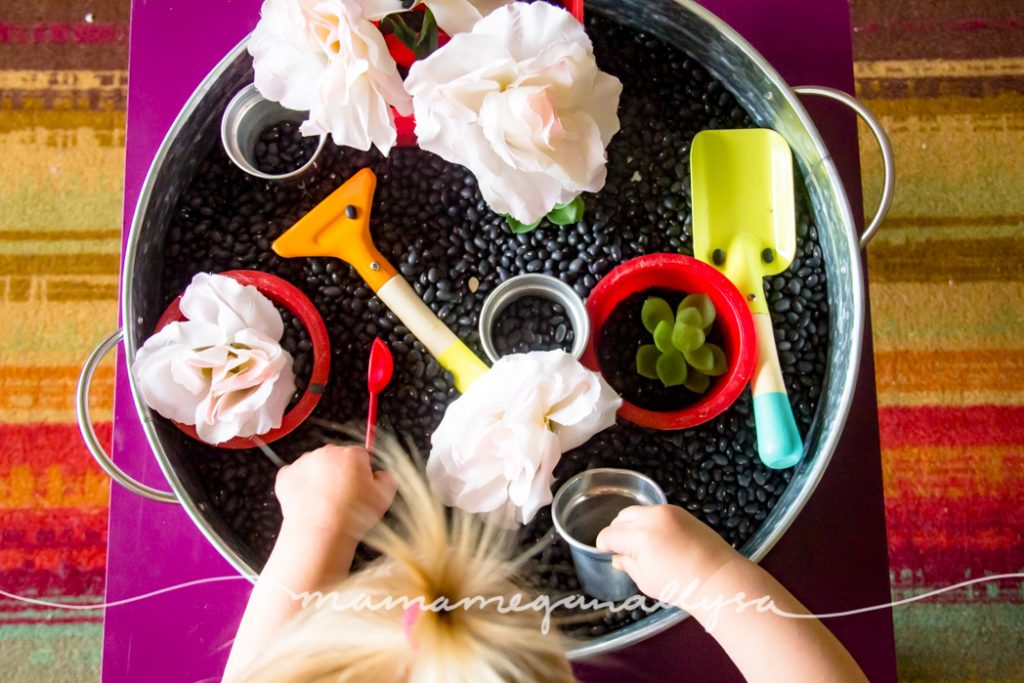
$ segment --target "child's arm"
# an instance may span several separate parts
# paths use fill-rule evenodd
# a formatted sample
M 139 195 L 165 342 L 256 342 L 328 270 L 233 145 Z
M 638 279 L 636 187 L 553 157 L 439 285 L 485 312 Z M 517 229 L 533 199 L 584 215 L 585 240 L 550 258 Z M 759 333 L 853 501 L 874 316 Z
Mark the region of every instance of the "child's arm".
M 347 575 L 357 544 L 389 507 L 395 492 L 394 482 L 386 472 L 371 472 L 369 453 L 361 448 L 326 446 L 309 453 L 278 472 L 275 489 L 282 510 L 283 522 L 273 550 L 253 590 L 235 638 L 224 676 L 228 681 L 239 675 L 273 639 L 281 629 L 301 608 L 301 602 L 290 595 L 313 591 L 338 582 Z
M 781 611 L 806 614 L 807 610 L 780 584 L 765 571 L 739 554 L 712 530 L 679 507 L 663 505 L 626 508 L 597 538 L 598 547 L 616 553 L 615 565 L 629 574 L 644 593 L 654 598 L 664 598 L 666 589 L 675 582 L 678 597 L 693 579 L 699 580 L 699 589 L 673 600 L 676 605 L 687 609 L 717 640 L 749 683 L 801 681 L 867 681 L 854 659 L 824 625 L 816 619 L 798 619 L 783 617 L 768 611 L 759 613 L 754 605 L 738 613 L 733 598 L 742 592 L 746 603 L 767 595 Z M 713 603 L 718 596 L 727 604 L 717 610 L 692 606 Z

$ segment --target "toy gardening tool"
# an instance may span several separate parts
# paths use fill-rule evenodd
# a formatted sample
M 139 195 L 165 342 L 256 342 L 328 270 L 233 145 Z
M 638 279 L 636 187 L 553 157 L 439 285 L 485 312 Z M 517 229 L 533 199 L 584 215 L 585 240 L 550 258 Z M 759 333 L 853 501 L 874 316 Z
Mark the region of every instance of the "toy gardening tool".
M 754 320 L 757 345 L 757 358 L 751 382 L 759 453 L 765 465 L 772 468 L 788 468 L 799 462 L 803 448 L 786 391 L 779 363 L 770 316 L 765 298 L 762 277 L 778 275 L 788 268 L 795 254 L 795 218 L 792 153 L 782 136 L 771 129 L 709 130 L 696 134 L 691 147 L 691 177 L 693 220 L 693 241 L 695 257 L 721 270 L 748 301 Z
M 336 257 L 350 264 L 377 295 L 438 361 L 441 366 L 452 372 L 456 388 L 462 392 L 489 367 L 446 327 L 375 247 L 370 234 L 370 215 L 376 177 L 370 169 L 364 167 L 278 238 L 272 245 L 273 250 L 282 257 Z

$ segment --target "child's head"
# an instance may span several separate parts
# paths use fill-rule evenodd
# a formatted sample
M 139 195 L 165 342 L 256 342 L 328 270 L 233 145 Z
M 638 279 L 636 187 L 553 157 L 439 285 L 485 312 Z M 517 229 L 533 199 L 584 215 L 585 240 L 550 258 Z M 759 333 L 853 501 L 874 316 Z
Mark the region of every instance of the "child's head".
M 392 440 L 379 440 L 376 453 L 398 481 L 399 493 L 389 521 L 378 525 L 364 541 L 382 554 L 378 560 L 327 591 L 320 607 L 310 604 L 241 678 L 249 682 L 324 681 L 352 683 L 429 682 L 461 683 L 534 682 L 557 683 L 574 680 L 564 653 L 564 642 L 556 632 L 542 633 L 542 611 L 499 611 L 517 596 L 520 605 L 528 604 L 533 597 L 513 582 L 518 565 L 511 559 L 512 536 L 499 526 L 458 510 L 447 511 L 430 491 L 420 471 Z M 455 609 L 430 609 L 443 603 Z

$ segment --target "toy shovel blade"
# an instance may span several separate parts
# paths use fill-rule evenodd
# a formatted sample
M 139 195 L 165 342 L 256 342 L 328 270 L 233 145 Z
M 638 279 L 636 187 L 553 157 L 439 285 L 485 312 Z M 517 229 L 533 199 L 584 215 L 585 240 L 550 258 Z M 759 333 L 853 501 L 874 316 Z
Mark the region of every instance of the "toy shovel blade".
M 787 143 L 777 132 L 765 129 L 701 131 L 693 140 L 691 154 L 691 172 L 694 256 L 724 271 L 750 303 L 752 312 L 768 312 L 763 293 L 762 277 L 784 272 L 793 260 L 796 247 L 792 154 Z
M 693 240 L 695 257 L 721 270 L 748 301 L 754 320 L 758 350 L 752 386 L 759 455 L 766 466 L 774 468 L 792 467 L 800 460 L 803 448 L 780 369 L 771 321 L 763 289 L 763 276 L 780 274 L 790 266 L 796 248 L 792 153 L 782 136 L 774 131 L 763 129 L 701 131 L 693 140 L 691 151 L 691 178 L 693 221 Z

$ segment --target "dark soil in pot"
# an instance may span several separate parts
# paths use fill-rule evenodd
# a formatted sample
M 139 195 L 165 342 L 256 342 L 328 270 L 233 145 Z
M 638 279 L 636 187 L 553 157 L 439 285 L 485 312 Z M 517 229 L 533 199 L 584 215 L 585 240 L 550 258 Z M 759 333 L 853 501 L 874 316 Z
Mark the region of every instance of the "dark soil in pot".
M 641 376 L 636 370 L 636 351 L 640 346 L 652 343 L 652 335 L 643 325 L 640 314 L 644 302 L 648 297 L 655 296 L 664 299 L 674 312 L 687 293 L 660 289 L 651 289 L 626 298 L 615 307 L 598 334 L 597 343 L 597 355 L 603 375 L 612 387 L 625 399 L 639 407 L 654 411 L 673 411 L 687 407 L 712 390 L 718 378 L 712 377 L 711 382 L 704 394 L 696 394 L 682 385 L 666 387 L 658 380 Z M 722 346 L 721 335 L 714 324 L 706 337 L 707 342 Z
M 620 77 L 625 87 L 619 113 L 623 129 L 610 144 L 607 185 L 599 195 L 586 195 L 586 213 L 580 223 L 561 227 L 544 223 L 532 233 L 515 235 L 483 202 L 475 180 L 466 170 L 417 149 L 395 149 L 389 157 L 326 145 L 311 172 L 296 183 L 273 183 L 251 177 L 232 166 L 219 146 L 212 149 L 178 203 L 168 228 L 162 282 L 167 302 L 184 288 L 196 272 L 248 268 L 273 272 L 301 288 L 320 309 L 330 334 L 333 354 L 330 383 L 313 416 L 344 424 L 366 419 L 366 363 L 371 341 L 381 335 L 395 355 L 395 380 L 381 398 L 381 418 L 428 453 L 431 434 L 456 393 L 448 376 L 344 262 L 328 259 L 280 259 L 269 250 L 271 241 L 361 167 L 371 166 L 379 178 L 371 228 L 378 246 L 442 320 L 482 358 L 476 320 L 485 296 L 501 281 L 524 272 L 543 272 L 563 279 L 583 298 L 615 265 L 641 254 L 666 251 L 691 254 L 688 144 L 704 128 L 749 127 L 752 123 L 725 87 L 680 50 L 589 13 L 587 24 L 601 68 Z M 654 432 L 622 421 L 561 458 L 554 487 L 585 468 L 608 466 L 636 469 L 657 481 L 671 501 L 688 509 L 736 546 L 743 544 L 766 517 L 788 485 L 791 472 L 768 470 L 758 460 L 749 392 L 709 423 L 683 432 Z M 784 376 L 800 430 L 806 434 L 816 409 L 825 371 L 829 336 L 825 271 L 817 234 L 802 196 L 798 198 L 798 250 L 788 272 L 765 281 Z M 210 496 L 204 512 L 229 534 L 259 568 L 271 549 L 281 517 L 273 495 L 274 467 L 257 451 L 225 452 L 182 439 L 168 443 Z M 555 539 L 530 562 L 528 580 L 553 597 L 578 588 L 567 547 Z M 275 444 L 275 450 L 288 460 L 322 443 L 327 434 L 310 422 Z M 592 616 L 568 629 L 577 637 L 599 636 L 645 615 L 639 612 Z M 531 546 L 552 528 L 547 508 L 522 532 L 523 548 Z

